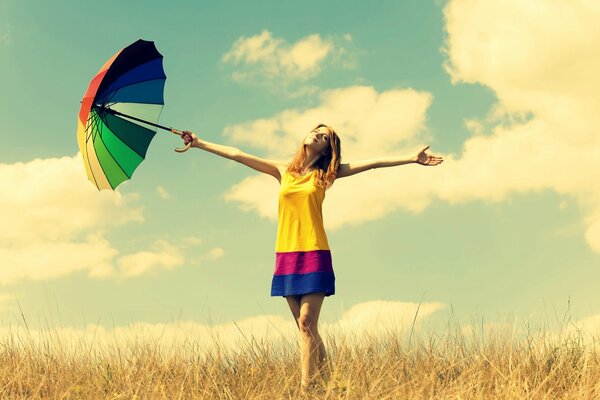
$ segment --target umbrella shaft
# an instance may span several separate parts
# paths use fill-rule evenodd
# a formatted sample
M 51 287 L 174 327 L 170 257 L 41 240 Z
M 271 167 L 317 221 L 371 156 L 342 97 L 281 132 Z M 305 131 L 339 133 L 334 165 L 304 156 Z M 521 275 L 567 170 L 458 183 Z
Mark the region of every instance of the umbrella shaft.
M 133 116 L 122 113 L 107 107 L 97 107 L 99 108 L 114 115 L 123 116 L 133 120 L 159 128 L 164 129 L 162 130 L 172 131 L 172 128 L 171 128 L 161 125 L 144 120 Z

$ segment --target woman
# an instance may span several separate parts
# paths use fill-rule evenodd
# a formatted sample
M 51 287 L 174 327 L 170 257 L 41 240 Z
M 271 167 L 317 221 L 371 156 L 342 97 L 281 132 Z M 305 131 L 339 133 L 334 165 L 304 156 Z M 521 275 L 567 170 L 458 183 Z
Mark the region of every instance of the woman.
M 323 228 L 322 205 L 326 190 L 330 188 L 335 179 L 346 177 L 371 169 L 414 163 L 431 166 L 441 163 L 444 159 L 424 153 L 430 146 L 425 147 L 417 156 L 409 158 L 398 158 L 392 157 L 341 164 L 341 154 L 340 139 L 332 128 L 324 124 L 318 124 L 306 137 L 290 163 L 264 159 L 243 152 L 236 148 L 207 142 L 188 131 L 180 132 L 184 143 L 236 161 L 276 178 L 280 182 L 277 238 L 276 245 L 276 265 L 271 288 L 271 296 L 285 296 L 301 335 L 301 350 L 302 390 L 306 391 L 313 378 L 319 373 L 327 376 L 328 370 L 326 351 L 317 328 L 318 318 L 324 298 L 335 293 L 335 279 L 327 237 Z

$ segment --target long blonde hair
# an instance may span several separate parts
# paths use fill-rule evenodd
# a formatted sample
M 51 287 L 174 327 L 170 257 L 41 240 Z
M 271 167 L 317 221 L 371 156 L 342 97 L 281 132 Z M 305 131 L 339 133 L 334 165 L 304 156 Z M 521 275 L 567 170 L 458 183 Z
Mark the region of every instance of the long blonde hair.
M 330 126 L 320 123 L 311 132 L 321 127 L 325 127 L 328 132 L 329 146 L 315 163 L 314 166 L 317 170 L 316 175 L 316 185 L 321 188 L 328 189 L 333 185 L 338 173 L 341 160 L 341 144 L 340 139 L 334 130 Z M 301 175 L 302 171 L 302 166 L 307 156 L 306 146 L 303 142 L 288 166 L 288 172 L 297 177 Z

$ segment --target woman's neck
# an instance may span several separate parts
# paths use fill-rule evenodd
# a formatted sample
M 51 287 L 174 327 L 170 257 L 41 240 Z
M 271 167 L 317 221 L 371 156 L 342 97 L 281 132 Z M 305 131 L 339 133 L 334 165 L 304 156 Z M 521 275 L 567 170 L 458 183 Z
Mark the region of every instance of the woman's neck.
M 320 156 L 321 155 L 312 153 L 309 151 L 306 158 L 303 163 L 302 169 L 305 173 L 315 169 L 315 163 L 319 160 Z

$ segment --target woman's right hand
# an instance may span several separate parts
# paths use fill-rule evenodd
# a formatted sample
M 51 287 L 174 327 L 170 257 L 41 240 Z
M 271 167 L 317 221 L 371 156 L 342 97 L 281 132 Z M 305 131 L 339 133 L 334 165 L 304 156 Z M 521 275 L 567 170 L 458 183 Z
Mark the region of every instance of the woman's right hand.
M 190 147 L 195 147 L 195 144 L 198 143 L 198 138 L 196 135 L 189 131 L 180 131 L 173 128 L 172 127 L 171 132 L 172 132 L 179 135 L 184 141 L 185 147 L 183 148 L 176 148 L 175 151 L 179 152 L 183 152 L 187 151 Z
M 181 137 L 183 140 L 185 145 L 189 144 L 191 142 L 193 148 L 196 143 L 197 143 L 198 139 L 198 137 L 193 133 L 189 131 L 182 131 L 182 135 Z

